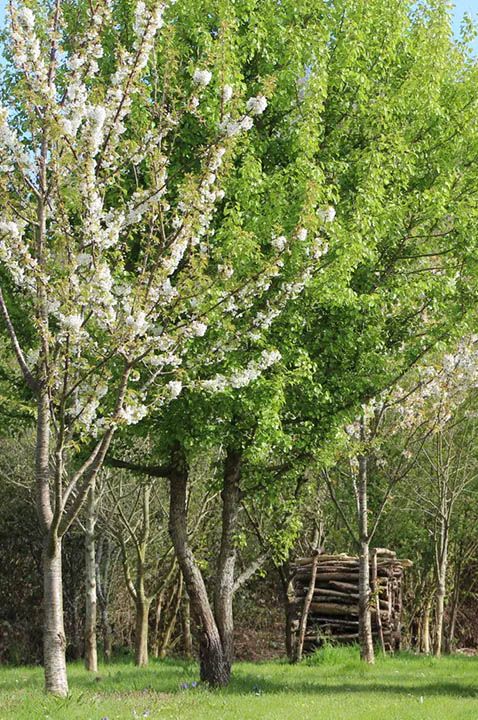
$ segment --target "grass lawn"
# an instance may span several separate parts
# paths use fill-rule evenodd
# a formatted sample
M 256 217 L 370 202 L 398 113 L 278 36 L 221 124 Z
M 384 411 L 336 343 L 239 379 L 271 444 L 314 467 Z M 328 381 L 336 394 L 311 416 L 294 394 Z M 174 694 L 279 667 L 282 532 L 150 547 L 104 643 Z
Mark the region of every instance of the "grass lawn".
M 478 658 L 447 657 L 440 660 L 403 654 L 392 658 L 379 658 L 373 667 L 361 666 L 355 648 L 325 649 L 298 667 L 281 662 L 259 663 L 238 663 L 234 669 L 234 677 L 228 690 L 210 691 L 200 686 L 190 686 L 198 680 L 196 664 L 171 661 L 152 661 L 148 669 L 138 669 L 128 662 L 118 662 L 102 667 L 96 680 L 77 663 L 69 666 L 71 696 L 65 701 L 46 697 L 42 692 L 42 668 L 0 668 L 0 720 L 123 720 L 137 718 L 169 720 L 409 720 L 478 720 Z

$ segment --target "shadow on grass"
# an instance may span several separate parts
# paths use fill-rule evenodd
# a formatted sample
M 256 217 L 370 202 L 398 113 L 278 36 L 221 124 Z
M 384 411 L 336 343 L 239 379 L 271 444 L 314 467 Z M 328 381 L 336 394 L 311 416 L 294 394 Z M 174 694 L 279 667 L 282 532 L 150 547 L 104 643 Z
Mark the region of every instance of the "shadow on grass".
M 394 666 L 387 666 L 388 661 L 379 661 L 371 671 L 359 664 L 331 665 L 324 663 L 303 665 L 305 673 L 297 666 L 290 666 L 281 662 L 276 663 L 240 664 L 234 674 L 229 687 L 215 692 L 224 696 L 271 695 L 315 695 L 324 697 L 359 694 L 373 694 L 389 696 L 416 696 L 460 698 L 478 698 L 478 683 L 447 679 L 439 680 L 449 665 L 454 669 L 454 658 L 446 658 L 445 663 L 408 654 L 394 658 Z M 171 660 L 152 661 L 148 668 L 135 668 L 133 664 L 123 659 L 100 668 L 97 677 L 87 673 L 81 664 L 70 664 L 69 669 L 70 688 L 75 693 L 97 693 L 103 696 L 153 693 L 159 695 L 169 695 L 185 692 L 208 692 L 206 687 L 191 688 L 191 683 L 198 680 L 199 669 L 197 663 Z M 25 690 L 39 692 L 43 687 L 42 668 L 25 668 L 5 668 L 0 675 L 0 692 Z M 424 668 L 430 673 L 436 668 L 438 677 L 430 682 L 430 677 L 421 682 L 414 673 Z M 477 659 L 460 657 L 458 665 L 474 665 L 478 667 Z M 346 681 L 340 681 L 344 674 L 348 675 Z M 406 678 L 400 677 L 403 668 Z M 181 688 L 186 683 L 189 689 Z
M 478 683 L 475 687 L 457 682 L 438 682 L 414 684 L 388 683 L 384 681 L 345 682 L 341 683 L 336 680 L 332 682 L 325 680 L 321 682 L 320 676 L 314 681 L 304 682 L 285 679 L 284 683 L 276 682 L 270 679 L 263 679 L 257 676 L 246 676 L 234 678 L 229 688 L 222 691 L 226 694 L 247 694 L 253 692 L 260 694 L 312 694 L 326 696 L 334 696 L 344 694 L 372 693 L 388 695 L 400 695 L 435 696 L 469 698 L 478 698 Z

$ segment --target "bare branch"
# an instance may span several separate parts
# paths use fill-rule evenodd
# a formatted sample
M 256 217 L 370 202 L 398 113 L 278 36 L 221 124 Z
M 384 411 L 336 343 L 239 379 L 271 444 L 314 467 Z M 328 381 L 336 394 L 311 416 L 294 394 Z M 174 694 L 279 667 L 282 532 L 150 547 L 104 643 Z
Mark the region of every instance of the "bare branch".
M 0 290 L 0 311 L 3 318 L 19 365 L 25 380 L 28 386 L 33 392 L 37 392 L 38 388 L 38 383 L 31 372 L 28 366 L 22 349 L 8 311 L 1 288 Z

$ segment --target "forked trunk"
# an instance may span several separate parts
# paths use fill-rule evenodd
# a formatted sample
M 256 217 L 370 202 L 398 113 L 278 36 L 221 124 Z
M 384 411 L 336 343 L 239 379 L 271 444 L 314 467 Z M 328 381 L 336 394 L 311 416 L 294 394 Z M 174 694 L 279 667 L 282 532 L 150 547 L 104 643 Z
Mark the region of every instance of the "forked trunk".
M 173 455 L 173 470 L 171 477 L 169 528 L 176 555 L 184 580 L 190 600 L 192 610 L 197 622 L 201 629 L 199 653 L 200 657 L 200 678 L 212 687 L 220 687 L 228 684 L 230 677 L 230 665 L 225 656 L 220 635 L 208 597 L 203 577 L 199 568 L 188 540 L 187 521 L 187 467 L 179 449 L 177 448 Z
M 231 672 L 231 663 L 225 655 L 219 634 L 216 627 L 211 627 L 201 633 L 199 652 L 200 662 L 200 677 L 202 681 L 207 683 L 211 687 L 224 687 L 229 684 Z
M 43 558 L 43 569 L 44 591 L 43 601 L 44 609 L 44 628 L 43 632 L 44 648 L 45 690 L 50 693 L 63 697 L 68 694 L 68 688 L 65 653 L 66 649 L 66 641 L 64 628 L 63 615 L 61 540 L 52 541 L 48 536 L 44 541 Z

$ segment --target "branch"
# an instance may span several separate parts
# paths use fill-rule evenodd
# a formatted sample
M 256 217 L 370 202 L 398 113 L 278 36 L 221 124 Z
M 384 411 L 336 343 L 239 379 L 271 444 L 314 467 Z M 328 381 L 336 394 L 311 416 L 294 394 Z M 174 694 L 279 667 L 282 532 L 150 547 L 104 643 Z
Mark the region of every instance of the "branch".
M 253 562 L 235 579 L 233 587 L 233 593 L 237 592 L 264 564 L 268 558 L 270 553 L 266 552 L 262 554 Z
M 328 470 L 324 470 L 323 474 L 330 496 L 346 527 L 353 541 L 357 545 L 359 545 L 359 541 L 356 534 L 351 526 L 347 517 L 341 504 L 337 498 L 328 474 Z
M 35 393 L 38 389 L 38 384 L 27 365 L 23 351 L 20 345 L 3 296 L 2 290 L 0 288 L 0 312 L 3 317 L 17 360 L 26 382 L 29 388 Z
M 172 470 L 171 466 L 148 466 L 107 456 L 105 460 L 105 465 L 112 467 L 129 470 L 135 472 L 151 476 L 151 477 L 168 478 L 171 476 Z

